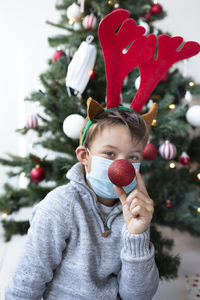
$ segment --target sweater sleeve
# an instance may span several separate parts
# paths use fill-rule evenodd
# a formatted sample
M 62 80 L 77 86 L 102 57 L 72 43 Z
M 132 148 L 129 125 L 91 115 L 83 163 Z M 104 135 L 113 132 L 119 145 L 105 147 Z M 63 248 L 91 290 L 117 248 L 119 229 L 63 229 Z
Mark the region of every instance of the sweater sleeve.
M 46 287 L 46 284 L 52 280 L 53 276 L 53 272 L 60 263 L 62 258 L 62 253 L 66 246 L 66 241 L 70 233 L 70 220 L 69 216 L 70 210 L 69 206 L 67 211 L 58 205 L 59 200 L 47 195 L 47 197 L 36 206 L 32 215 L 31 223 L 22 253 L 17 267 L 10 283 L 6 288 L 5 295 L 5 300 L 41 300 Z
M 127 229 L 125 223 L 122 230 L 122 235 L 123 247 L 120 255 L 122 263 L 121 271 L 119 275 L 119 292 L 121 299 L 126 300 L 148 300 L 152 299 L 158 287 L 159 277 L 158 270 L 155 263 L 154 256 L 154 248 L 153 244 L 149 240 L 149 229 L 143 233 L 134 235 L 129 233 Z

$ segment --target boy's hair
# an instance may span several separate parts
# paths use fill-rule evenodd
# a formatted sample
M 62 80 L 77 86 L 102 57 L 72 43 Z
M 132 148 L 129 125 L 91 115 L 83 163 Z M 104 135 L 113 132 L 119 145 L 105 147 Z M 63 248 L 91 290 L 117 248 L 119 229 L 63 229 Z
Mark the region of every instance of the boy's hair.
M 138 142 L 142 140 L 144 141 L 144 145 L 146 144 L 149 136 L 149 130 L 146 123 L 142 117 L 138 114 L 127 110 L 128 111 L 124 111 L 112 110 L 114 111 L 105 112 L 102 114 L 100 118 L 96 118 L 92 121 L 95 121 L 90 127 L 87 132 L 83 144 L 86 148 L 89 148 L 97 133 L 101 132 L 104 128 L 113 126 L 114 125 L 122 125 L 126 126 L 129 130 L 131 134 L 132 138 L 133 138 Z M 81 137 L 83 132 L 83 131 L 86 124 L 87 124 L 88 118 L 86 118 L 81 133 Z

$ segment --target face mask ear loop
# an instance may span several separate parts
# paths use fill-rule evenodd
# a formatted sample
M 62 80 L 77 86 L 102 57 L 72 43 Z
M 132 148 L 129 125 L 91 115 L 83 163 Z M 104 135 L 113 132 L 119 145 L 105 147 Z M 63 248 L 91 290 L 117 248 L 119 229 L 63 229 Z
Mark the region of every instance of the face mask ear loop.
M 86 154 L 88 151 L 88 153 L 91 157 L 91 154 L 88 148 L 86 148 Z M 86 166 L 84 166 L 85 172 L 87 175 L 88 173 Z
M 89 149 L 87 147 L 86 149 L 87 151 L 92 158 L 92 155 Z
M 92 155 L 89 149 L 90 148 L 86 148 L 86 150 L 91 157 L 92 159 Z M 85 171 L 87 175 L 88 173 L 86 166 L 85 165 Z

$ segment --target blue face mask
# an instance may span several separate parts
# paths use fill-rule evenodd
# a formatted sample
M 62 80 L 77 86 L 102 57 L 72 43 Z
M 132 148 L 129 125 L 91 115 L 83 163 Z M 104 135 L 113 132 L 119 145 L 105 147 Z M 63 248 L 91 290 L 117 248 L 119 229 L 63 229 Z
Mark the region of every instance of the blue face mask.
M 99 196 L 103 198 L 115 199 L 119 197 L 117 195 L 115 192 L 113 185 L 108 176 L 108 169 L 113 160 L 111 160 L 96 156 L 90 154 L 89 149 L 88 151 L 92 158 L 91 169 L 90 173 L 86 172 L 86 177 L 90 184 L 94 192 Z M 129 185 L 122 187 L 127 194 L 131 192 L 136 186 L 137 185 L 136 178 L 136 176 L 131 183 Z M 134 163 L 132 164 L 134 168 L 139 170 L 140 167 L 140 163 Z

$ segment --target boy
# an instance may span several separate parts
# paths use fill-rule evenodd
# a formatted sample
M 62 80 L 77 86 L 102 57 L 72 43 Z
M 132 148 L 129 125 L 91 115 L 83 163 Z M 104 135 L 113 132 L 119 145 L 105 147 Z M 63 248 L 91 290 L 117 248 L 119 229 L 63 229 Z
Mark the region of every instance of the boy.
M 94 100 L 89 99 L 87 113 L 88 121 L 82 133 L 80 146 L 76 150 L 76 154 L 79 161 L 67 174 L 70 183 L 56 189 L 47 195 L 35 208 L 21 261 L 16 271 L 12 281 L 6 292 L 6 300 L 40 300 L 41 298 L 51 300 L 91 300 L 95 299 L 112 300 L 151 300 L 156 291 L 158 284 L 158 272 L 154 259 L 154 247 L 149 241 L 149 228 L 153 213 L 153 203 L 148 194 L 140 173 L 136 170 L 136 178 L 126 187 L 120 188 L 112 185 L 108 178 L 108 168 L 114 159 L 128 159 L 137 170 L 142 159 L 142 154 L 148 138 L 147 126 L 150 127 L 157 113 L 157 106 L 155 102 L 149 112 L 140 117 L 139 113 L 156 85 L 172 64 L 180 60 L 196 55 L 200 50 L 199 44 L 195 42 L 186 42 L 181 50 L 176 51 L 183 39 L 179 37 L 171 38 L 165 34 L 158 37 L 158 54 L 155 59 L 156 36 L 152 34 L 148 37 L 144 36 L 145 28 L 136 25 L 135 21 L 129 18 L 129 11 L 118 9 L 112 12 L 101 21 L 98 32 L 105 59 L 107 84 L 107 106 L 106 110 Z M 120 94 L 123 81 L 126 76 L 135 66 L 139 66 L 141 78 L 140 86 L 130 108 L 120 107 Z M 122 51 L 131 44 L 127 52 Z
M 115 187 L 116 197 L 111 198 L 108 194 L 105 198 L 101 196 L 101 187 L 107 182 L 101 182 L 101 174 L 103 167 L 107 168 L 106 162 L 111 162 L 116 159 L 127 159 L 137 168 L 142 158 L 142 154 L 148 138 L 148 130 L 145 122 L 140 115 L 129 111 L 115 111 L 106 112 L 91 125 L 86 134 L 84 142 L 75 150 L 79 162 L 66 174 L 71 183 L 57 188 L 51 192 L 35 207 L 21 261 L 6 292 L 6 300 L 16 300 L 21 299 L 38 300 L 42 298 L 50 300 L 56 299 L 61 300 L 83 300 L 103 299 L 114 300 L 118 299 L 129 300 L 151 300 L 156 291 L 158 284 L 158 273 L 154 259 L 154 247 L 149 241 L 149 227 L 153 212 L 153 202 L 149 197 L 140 173 L 136 170 L 137 187 L 127 195 L 122 188 Z M 100 190 L 96 184 L 97 194 L 93 191 L 93 180 L 94 170 L 100 185 Z

